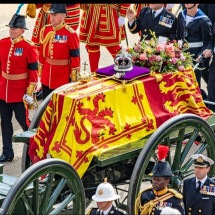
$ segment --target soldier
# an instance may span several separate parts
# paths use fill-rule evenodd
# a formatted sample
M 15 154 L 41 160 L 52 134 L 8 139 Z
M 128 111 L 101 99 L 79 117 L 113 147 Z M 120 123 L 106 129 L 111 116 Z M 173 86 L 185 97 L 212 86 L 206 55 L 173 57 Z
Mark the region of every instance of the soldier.
M 80 69 L 80 44 L 77 33 L 64 22 L 66 15 L 66 4 L 52 4 L 50 11 L 50 18 L 51 24 L 47 25 L 41 30 L 40 37 L 40 41 L 39 68 L 39 75 L 41 75 L 41 79 L 43 95 L 43 100 L 55 89 L 59 87 L 72 81 L 77 81 L 77 74 Z
M 214 164 L 213 160 L 201 154 L 195 154 L 191 156 L 191 157 L 193 161 L 194 171 L 195 177 L 189 178 L 184 180 L 183 185 L 183 199 L 185 207 L 185 211 L 187 215 L 188 214 L 193 215 L 191 214 L 214 215 L 215 213 L 215 181 L 208 177 L 207 174 L 210 170 L 210 166 Z
M 38 70 L 38 55 L 36 47 L 31 41 L 27 40 L 23 37 L 23 33 L 25 32 L 26 26 L 25 16 L 19 15 L 19 11 L 21 8 L 21 4 L 18 9 L 7 26 L 9 27 L 9 37 L 4 38 L 0 40 L 0 86 L 0 106 L 1 126 L 3 145 L 2 155 L 0 157 L 0 162 L 5 162 L 14 160 L 14 153 L 12 145 L 12 137 L 13 133 L 12 118 L 13 112 L 15 113 L 15 117 L 18 122 L 24 131 L 28 130 L 29 120 L 27 115 L 26 117 L 26 111 L 24 102 L 26 103 L 26 107 L 34 102 L 33 94 L 37 85 L 38 78 L 37 74 Z M 23 96 L 25 97 L 25 101 L 23 101 Z
M 79 37 L 81 42 L 86 43 L 86 49 L 88 53 L 89 60 L 91 72 L 95 72 L 98 68 L 100 57 L 100 46 L 105 46 L 114 59 L 121 48 L 119 44 L 123 38 L 124 27 L 125 21 L 126 11 L 130 4 L 82 4 L 81 7 L 84 10 L 81 18 L 80 31 Z
M 157 37 L 161 36 L 165 38 L 167 38 L 171 40 L 175 40 L 176 38 L 176 17 L 164 7 L 164 4 L 149 4 L 149 7 L 145 7 L 141 9 L 140 13 L 137 15 L 134 9 L 130 8 L 127 10 L 128 26 L 129 29 L 132 34 L 139 33 L 137 32 L 141 31 L 141 36 L 140 40 L 142 40 L 143 36 L 147 36 L 146 38 L 147 40 L 151 38 L 152 36 L 150 32 L 150 31 L 154 32 Z
M 95 195 L 92 196 L 92 198 L 97 204 L 97 208 L 90 208 L 90 209 L 87 213 L 87 215 L 127 215 L 127 212 L 124 211 L 118 208 L 113 205 L 113 201 L 119 198 L 120 198 L 120 196 L 114 193 L 114 189 L 112 185 L 111 184 L 107 182 L 107 178 L 106 177 L 103 183 L 102 183 L 97 187 Z
M 172 178 L 172 173 L 171 168 L 168 161 L 165 161 L 165 157 L 166 157 L 169 150 L 170 149 L 166 146 L 159 145 L 158 148 L 158 161 L 150 174 L 152 177 L 152 187 L 147 188 L 143 190 L 139 193 L 135 203 L 135 215 L 151 215 L 155 214 L 156 215 L 161 213 L 162 209 L 166 207 L 170 207 L 179 210 L 182 215 L 184 214 L 184 210 L 182 198 L 182 195 L 176 191 L 167 187 L 170 181 L 171 176 Z
M 40 9 L 40 10 L 37 17 L 33 31 L 32 38 L 31 40 L 34 42 L 38 49 L 39 51 L 40 41 L 40 32 L 43 27 L 48 24 L 50 24 L 50 13 L 48 12 L 50 8 L 51 4 L 46 3 L 44 4 L 28 4 L 26 11 L 26 13 L 29 17 L 34 18 L 35 18 L 36 14 L 36 9 Z M 65 23 L 75 30 L 76 31 L 79 25 L 80 13 L 80 4 L 66 4 L 66 7 L 67 15 L 65 18 Z
M 212 37 L 212 24 L 209 18 L 199 9 L 198 8 L 198 4 L 185 4 L 185 9 L 179 13 L 178 17 L 177 34 L 177 39 L 188 43 L 189 50 L 186 50 L 192 54 L 195 61 L 198 62 L 203 52 L 207 47 Z M 196 78 L 200 89 L 201 89 L 201 82 L 202 70 L 204 67 L 204 62 L 201 62 L 201 64 L 199 64 L 199 68 L 203 68 L 201 70 L 197 68 L 195 71 Z M 207 95 L 202 91 L 203 100 L 204 99 L 206 99 Z

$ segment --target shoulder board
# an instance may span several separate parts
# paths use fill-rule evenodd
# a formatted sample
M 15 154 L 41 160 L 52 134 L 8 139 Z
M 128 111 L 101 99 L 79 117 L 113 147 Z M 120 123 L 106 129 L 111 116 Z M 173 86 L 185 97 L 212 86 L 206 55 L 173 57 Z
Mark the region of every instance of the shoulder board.
M 65 26 L 65 30 L 66 28 L 69 32 L 74 33 L 75 32 L 70 26 L 66 25 Z
M 175 190 L 173 189 L 167 189 L 172 193 L 173 193 L 176 198 L 182 199 L 183 198 L 182 194 L 181 194 Z
M 24 37 L 24 42 L 25 40 L 28 44 L 33 45 L 35 44 L 31 41 L 25 38 Z
M 121 209 L 116 207 L 115 210 L 123 214 L 126 214 L 127 215 L 127 212 Z
M 91 208 L 87 211 L 86 215 L 90 215 L 91 211 L 93 208 Z

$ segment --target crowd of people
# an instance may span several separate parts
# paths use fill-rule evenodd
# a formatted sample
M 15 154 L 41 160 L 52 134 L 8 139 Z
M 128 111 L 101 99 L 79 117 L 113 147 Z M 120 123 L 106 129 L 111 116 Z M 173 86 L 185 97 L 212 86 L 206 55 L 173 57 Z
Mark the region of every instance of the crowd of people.
M 208 95 L 202 89 L 202 95 L 205 100 L 215 102 L 215 58 L 213 58 L 215 42 L 215 33 L 214 14 L 210 9 L 215 5 L 195 4 L 184 4 L 180 13 L 176 17 L 168 6 L 163 4 L 132 5 L 128 4 L 29 4 L 25 15 L 20 15 L 21 3 L 7 26 L 9 27 L 9 36 L 0 40 L 0 108 L 2 139 L 3 146 L 0 158 L 0 163 L 13 161 L 14 155 L 12 144 L 13 127 L 12 122 L 13 111 L 16 119 L 24 131 L 28 129 L 29 124 L 28 111 L 35 106 L 36 98 L 35 94 L 39 79 L 42 85 L 42 99 L 46 98 L 54 89 L 71 82 L 76 82 L 80 68 L 80 42 L 84 43 L 88 54 L 90 69 L 93 74 L 99 67 L 100 54 L 100 46 L 104 46 L 114 59 L 121 48 L 119 43 L 126 38 L 125 24 L 133 35 L 139 33 L 141 41 L 144 37 L 151 38 L 151 30 L 161 41 L 178 40 L 189 45 L 188 51 L 193 55 L 194 63 L 199 66 L 194 70 L 199 87 L 201 88 L 201 77 L 207 83 Z M 214 195 L 208 195 L 206 191 L 215 185 L 214 181 L 206 175 L 214 161 L 200 154 L 195 154 L 193 160 L 195 177 L 184 181 L 183 195 L 173 190 L 167 189 L 172 175 L 168 162 L 158 162 L 152 172 L 152 187 L 141 192 L 137 199 L 137 214 L 166 214 L 161 210 L 168 207 L 176 209 L 177 214 L 214 214 L 215 208 Z M 111 203 L 119 197 L 115 194 L 110 184 L 106 181 L 98 186 L 96 193 L 92 198 L 98 203 L 98 208 L 90 210 L 89 214 L 127 214 L 126 212 L 116 208 Z M 28 29 L 26 25 L 26 15 L 35 18 L 36 9 L 40 9 L 30 41 L 22 35 Z M 210 110 L 215 111 L 215 105 L 209 104 Z M 196 190 L 196 181 L 201 181 L 199 186 Z M 80 26 L 80 34 L 76 31 Z M 84 11 L 81 16 L 80 10 Z

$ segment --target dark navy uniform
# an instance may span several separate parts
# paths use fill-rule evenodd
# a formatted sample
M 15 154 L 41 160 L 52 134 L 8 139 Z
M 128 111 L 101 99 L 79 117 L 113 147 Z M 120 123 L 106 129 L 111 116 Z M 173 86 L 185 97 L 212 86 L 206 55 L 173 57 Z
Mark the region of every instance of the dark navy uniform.
M 176 19 L 175 15 L 174 15 L 166 9 L 164 7 L 160 14 L 154 18 L 153 19 L 152 10 L 150 7 L 144 7 L 131 25 L 130 26 L 128 22 L 128 27 L 131 33 L 135 34 L 141 31 L 141 39 L 142 41 L 144 35 L 147 35 L 147 40 L 151 38 L 152 36 L 149 30 L 153 31 L 157 37 L 160 36 L 166 37 L 170 39 L 171 40 L 175 40 L 176 38 L 176 28 L 177 26 Z
M 203 186 L 203 187 L 206 186 L 206 194 L 201 194 L 201 191 L 197 191 L 196 186 L 196 178 L 194 177 L 192 178 L 186 179 L 184 180 L 183 193 L 183 199 L 185 207 L 186 214 L 190 215 L 194 214 L 195 215 L 203 214 L 201 215 L 215 215 L 215 189 L 215 181 L 214 181 L 208 177 L 205 182 Z M 210 194 L 212 193 L 213 195 Z
M 109 211 L 108 215 L 128 215 L 126 211 L 125 213 L 125 211 L 113 206 L 112 207 L 110 211 Z M 97 208 L 91 208 L 89 212 L 88 211 L 87 215 L 100 215 L 100 210 Z
M 208 48 L 209 49 L 211 49 L 213 54 L 212 62 L 211 62 L 209 70 L 208 85 L 208 101 L 213 102 L 215 102 L 215 59 L 214 55 L 215 47 L 215 21 L 213 24 L 213 39 L 212 39 L 210 44 Z M 214 113 L 215 111 L 215 105 L 211 104 L 208 104 L 208 108 L 212 110 Z
M 177 39 L 185 41 L 189 43 L 189 47 L 190 47 L 187 51 L 194 55 L 193 58 L 196 59 L 207 47 L 212 36 L 212 24 L 209 18 L 199 9 L 198 10 L 196 14 L 186 26 L 186 16 L 187 10 L 185 9 L 178 14 L 177 29 Z M 201 74 L 202 73 L 198 70 L 195 71 L 196 77 L 199 85 L 200 87 Z M 200 67 L 205 67 L 203 63 L 198 66 Z
M 172 189 L 169 189 L 167 188 L 163 190 L 156 193 L 152 188 L 149 188 L 144 190 L 140 193 L 139 194 L 135 204 L 137 208 L 136 207 L 136 211 L 139 211 L 138 214 L 142 214 L 140 212 L 145 213 L 143 214 L 159 215 L 164 207 L 169 207 L 174 208 L 180 211 L 181 214 L 184 215 L 184 210 L 182 198 L 182 195 L 176 191 Z M 144 205 L 145 205 L 151 201 L 152 204 L 152 201 L 150 200 L 155 200 L 158 199 L 158 201 L 154 203 L 153 202 L 154 206 L 153 205 L 149 206 L 144 209 Z M 144 210 L 145 210 L 145 212 L 141 211 Z

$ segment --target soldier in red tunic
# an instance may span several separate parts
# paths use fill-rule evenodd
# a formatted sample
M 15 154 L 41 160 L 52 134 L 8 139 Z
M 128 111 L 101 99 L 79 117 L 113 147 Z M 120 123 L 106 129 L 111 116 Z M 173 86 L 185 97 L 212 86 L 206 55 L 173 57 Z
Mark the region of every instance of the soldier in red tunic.
M 18 14 L 20 9 L 19 7 L 17 11 L 7 26 L 10 27 L 9 32 L 10 36 L 0 40 L 0 106 L 1 126 L 3 146 L 2 154 L 0 157 L 0 162 L 12 161 L 14 157 L 14 152 L 12 146 L 12 137 L 13 133 L 12 118 L 13 112 L 15 113 L 15 117 L 18 122 L 24 131 L 28 129 L 28 126 L 25 106 L 23 100 L 23 96 L 27 97 L 27 102 L 31 103 L 33 100 L 33 93 L 36 87 L 38 79 L 37 72 L 38 74 L 38 53 L 36 48 L 34 44 L 30 41 L 26 40 L 23 36 L 23 34 L 26 28 L 25 17 Z
M 50 13 L 48 12 L 50 8 L 51 4 L 46 4 L 48 3 L 44 4 L 28 4 L 27 9 L 27 15 L 32 18 L 35 18 L 36 14 L 36 9 L 39 9 L 40 7 L 40 10 L 37 17 L 33 31 L 32 38 L 32 40 L 38 48 L 39 51 L 40 42 L 39 39 L 40 32 L 43 27 L 48 24 L 50 24 Z M 64 22 L 76 31 L 79 25 L 80 17 L 80 4 L 66 4 L 66 8 L 67 14 Z
M 39 68 L 39 75 L 41 75 L 41 79 L 43 94 L 43 99 L 47 98 L 47 95 L 57 88 L 72 81 L 77 81 L 77 74 L 80 69 L 80 44 L 77 33 L 71 28 L 65 24 L 64 20 L 66 16 L 66 4 L 52 4 L 50 11 L 50 18 L 51 24 L 47 25 L 41 30 L 40 37 L 40 41 Z
M 130 4 L 85 4 L 80 6 L 84 11 L 81 18 L 80 33 L 79 37 L 81 42 L 86 43 L 86 48 L 88 53 L 91 72 L 95 72 L 98 68 L 99 61 L 100 57 L 100 46 L 105 46 L 112 56 L 114 58 L 121 48 L 119 44 L 121 43 L 122 37 L 122 33 L 124 29 L 122 28 L 125 23 L 126 12 Z

